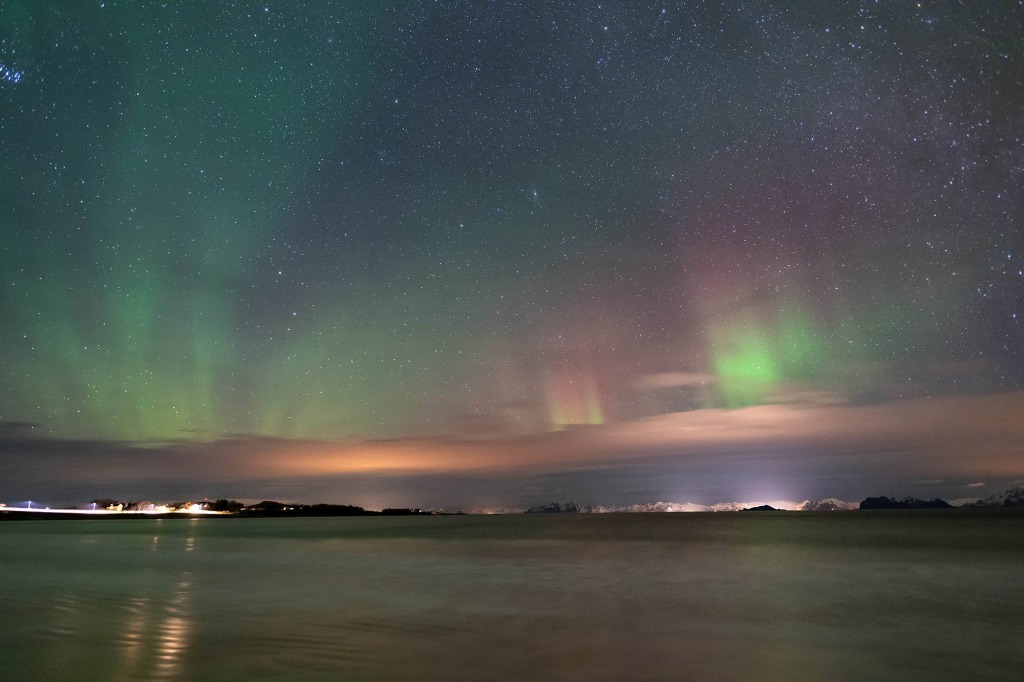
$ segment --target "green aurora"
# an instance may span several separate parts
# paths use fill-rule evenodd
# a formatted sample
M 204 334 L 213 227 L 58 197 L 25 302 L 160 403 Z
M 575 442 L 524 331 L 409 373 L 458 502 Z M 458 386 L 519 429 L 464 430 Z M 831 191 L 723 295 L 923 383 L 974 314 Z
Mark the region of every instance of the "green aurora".
M 612 8 L 594 22 L 568 7 L 503 12 L 350 1 L 306 8 L 270 3 L 44 3 L 14 0 L 0 6 L 0 63 L 23 76 L 0 83 L 0 418 L 64 437 L 156 442 L 250 434 L 288 438 L 337 439 L 444 432 L 466 415 L 518 420 L 527 432 L 640 417 L 675 408 L 670 387 L 654 398 L 631 388 L 637 376 L 710 372 L 715 387 L 701 406 L 738 408 L 774 402 L 801 389 L 861 402 L 963 390 L 1001 390 L 1020 386 L 1021 219 L 1018 110 L 1021 44 L 998 15 L 970 16 L 989 31 L 970 32 L 947 54 L 951 33 L 921 35 L 909 9 L 880 9 L 871 22 L 889 27 L 885 38 L 864 32 L 870 53 L 851 52 L 810 5 L 769 12 L 780 37 L 762 31 L 746 10 L 704 9 L 684 19 L 674 9 L 643 16 Z M 861 19 L 843 9 L 834 24 L 845 36 Z M 714 282 L 691 274 L 701 266 L 714 271 Z M 786 82 L 773 75 L 779 62 L 787 65 Z M 936 83 L 962 83 L 953 95 Z

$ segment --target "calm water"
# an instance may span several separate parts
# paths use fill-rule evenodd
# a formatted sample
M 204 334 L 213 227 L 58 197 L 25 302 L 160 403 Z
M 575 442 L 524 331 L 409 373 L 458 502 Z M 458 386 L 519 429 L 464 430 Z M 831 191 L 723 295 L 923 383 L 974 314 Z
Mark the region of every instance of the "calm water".
M 199 519 L 0 522 L 0 678 L 7 680 L 492 680 L 654 680 L 1019 679 L 1024 658 L 1024 515 L 880 511 L 875 513 L 600 515 L 317 519 Z

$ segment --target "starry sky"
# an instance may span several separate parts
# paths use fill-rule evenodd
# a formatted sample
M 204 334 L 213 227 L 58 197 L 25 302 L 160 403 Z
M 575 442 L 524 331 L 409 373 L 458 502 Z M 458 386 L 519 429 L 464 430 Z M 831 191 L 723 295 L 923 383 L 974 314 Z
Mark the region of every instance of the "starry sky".
M 933 489 L 955 497 L 963 486 L 1024 478 L 1024 398 L 1024 4 L 1018 1 L 710 2 L 128 2 L 7 0 L 0 7 L 0 420 L 1 496 L 46 494 L 55 475 L 62 494 L 155 494 L 203 487 L 375 504 L 392 494 L 418 504 L 517 504 L 560 494 L 638 502 L 654 496 L 879 494 Z

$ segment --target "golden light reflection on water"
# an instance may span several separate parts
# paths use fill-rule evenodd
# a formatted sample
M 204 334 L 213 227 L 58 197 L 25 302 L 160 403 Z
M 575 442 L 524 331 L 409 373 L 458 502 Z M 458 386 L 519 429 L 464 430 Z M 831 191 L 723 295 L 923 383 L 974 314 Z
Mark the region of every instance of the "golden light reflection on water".
M 140 586 L 102 627 L 104 632 L 116 631 L 117 670 L 119 679 L 156 680 L 181 679 L 185 677 L 184 665 L 191 643 L 194 626 L 191 610 L 192 574 L 187 564 L 168 575 L 161 564 L 157 563 L 141 570 L 137 576 L 142 580 Z M 184 556 L 181 552 L 190 553 L 196 548 L 195 525 L 190 523 L 188 535 L 182 539 L 161 535 L 160 527 L 148 542 L 147 553 L 166 554 Z
M 164 610 L 164 616 L 160 623 L 156 648 L 157 660 L 157 678 L 162 679 L 174 678 L 179 671 L 182 660 L 189 646 L 192 625 L 189 610 L 189 601 L 191 590 L 190 574 L 186 570 L 182 575 L 182 580 L 176 585 L 174 597 Z M 186 544 L 186 551 L 191 551 L 192 545 Z M 189 543 L 194 543 L 194 539 L 189 537 Z

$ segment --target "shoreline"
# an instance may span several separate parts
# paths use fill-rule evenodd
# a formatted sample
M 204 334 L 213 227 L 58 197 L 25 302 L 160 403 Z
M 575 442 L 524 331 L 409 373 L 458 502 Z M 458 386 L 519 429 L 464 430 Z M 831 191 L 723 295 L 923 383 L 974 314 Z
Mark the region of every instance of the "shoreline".
M 800 511 L 778 510 L 745 513 L 741 511 L 633 512 L 530 513 L 522 512 L 498 513 L 473 512 L 429 513 L 424 512 L 399 514 L 368 510 L 358 514 L 248 512 L 240 513 L 216 512 L 96 512 L 85 510 L 44 510 L 13 508 L 0 508 L 0 521 L 58 520 L 67 521 L 112 520 L 165 520 L 174 519 L 191 520 L 213 518 L 230 519 L 302 519 L 346 518 L 445 517 L 457 516 L 488 517 L 574 518 L 589 517 L 664 517 L 685 516 L 704 517 L 740 514 L 744 517 L 811 517 L 833 516 L 843 518 L 851 515 L 886 516 L 1024 516 L 1024 507 L 954 507 L 942 509 L 859 509 L 832 511 Z

